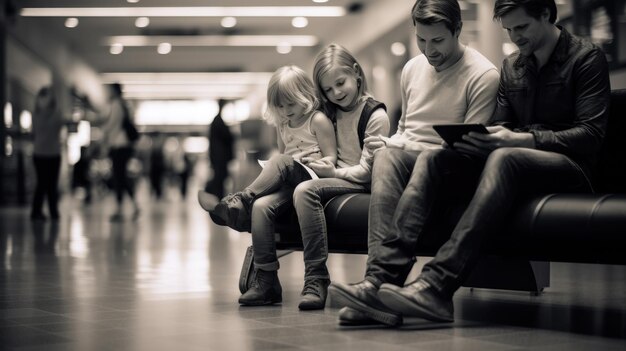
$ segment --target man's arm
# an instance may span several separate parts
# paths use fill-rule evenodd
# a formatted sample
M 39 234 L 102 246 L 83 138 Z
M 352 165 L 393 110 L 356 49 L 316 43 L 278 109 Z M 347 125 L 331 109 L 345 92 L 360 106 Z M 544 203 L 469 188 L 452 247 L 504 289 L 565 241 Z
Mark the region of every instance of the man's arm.
M 495 68 L 487 71 L 478 79 L 471 84 L 468 89 L 468 106 L 464 123 L 478 123 L 488 125 L 493 117 L 494 111 L 496 104 L 496 97 L 499 90 L 499 86 L 500 76 Z
M 574 76 L 576 97 L 575 98 L 575 110 L 574 127 L 560 131 L 541 130 L 531 131 L 534 137 L 537 149 L 565 154 L 588 155 L 595 154 L 599 149 L 603 140 L 609 111 L 610 95 L 610 85 L 607 62 L 604 53 L 596 48 L 583 57 L 578 64 Z

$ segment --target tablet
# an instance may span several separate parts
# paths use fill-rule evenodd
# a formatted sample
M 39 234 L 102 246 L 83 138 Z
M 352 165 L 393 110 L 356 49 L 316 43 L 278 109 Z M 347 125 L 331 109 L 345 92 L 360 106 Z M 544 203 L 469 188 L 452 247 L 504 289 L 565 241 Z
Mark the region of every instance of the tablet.
M 489 133 L 485 126 L 481 124 L 464 124 L 461 123 L 457 124 L 443 124 L 433 125 L 434 129 L 451 148 L 455 142 L 462 141 L 462 136 L 470 132 L 471 131 L 479 133 Z

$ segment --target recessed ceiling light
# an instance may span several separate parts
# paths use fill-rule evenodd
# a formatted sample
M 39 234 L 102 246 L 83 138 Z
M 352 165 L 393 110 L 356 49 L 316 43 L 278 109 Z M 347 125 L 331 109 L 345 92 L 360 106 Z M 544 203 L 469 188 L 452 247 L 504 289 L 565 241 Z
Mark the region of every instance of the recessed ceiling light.
M 135 26 L 139 28 L 144 28 L 148 26 L 150 22 L 150 21 L 148 17 L 138 17 L 135 21 Z
M 279 43 L 276 48 L 277 52 L 281 54 L 287 54 L 291 52 L 292 50 L 292 46 L 290 43 L 286 42 L 281 42 L 283 43 Z
M 65 22 L 65 27 L 70 28 L 74 28 L 78 26 L 79 22 L 79 20 L 78 19 L 74 17 L 69 17 L 71 18 L 67 18 Z
M 294 17 L 292 20 L 292 26 L 298 28 L 303 28 L 307 26 L 308 25 L 308 21 L 306 17 L 302 17 L 300 16 L 298 17 Z
M 128 3 L 137 3 L 141 0 L 127 0 Z
M 116 55 L 123 53 L 124 47 L 121 43 L 115 43 L 111 45 L 110 50 L 109 50 L 111 54 Z
M 313 0 L 313 2 L 318 3 L 325 3 L 329 1 L 327 0 Z
M 168 54 L 170 53 L 172 49 L 172 45 L 171 44 L 167 42 L 163 42 L 158 45 L 157 50 L 158 53 L 163 55 Z
M 228 17 L 224 17 L 221 21 L 221 26 L 225 28 L 230 28 L 235 27 L 237 23 L 237 19 L 235 17 L 229 16 Z

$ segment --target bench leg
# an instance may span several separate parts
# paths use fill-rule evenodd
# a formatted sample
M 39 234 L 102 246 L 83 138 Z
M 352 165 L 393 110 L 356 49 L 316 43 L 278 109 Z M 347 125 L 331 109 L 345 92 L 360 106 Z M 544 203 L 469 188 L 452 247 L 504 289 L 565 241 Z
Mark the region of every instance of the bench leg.
M 550 286 L 550 262 L 531 261 L 520 259 L 506 259 L 499 257 L 489 256 L 484 258 L 479 262 L 463 285 L 463 286 L 473 288 L 485 288 L 524 291 L 528 291 L 533 295 L 537 296 L 541 294 L 545 288 Z
M 255 274 L 253 260 L 253 247 L 249 246 L 246 250 L 242 267 L 240 274 L 239 283 L 239 289 L 242 295 L 248 290 L 255 277 Z M 294 251 L 290 250 L 277 250 L 277 257 L 279 258 L 289 254 Z

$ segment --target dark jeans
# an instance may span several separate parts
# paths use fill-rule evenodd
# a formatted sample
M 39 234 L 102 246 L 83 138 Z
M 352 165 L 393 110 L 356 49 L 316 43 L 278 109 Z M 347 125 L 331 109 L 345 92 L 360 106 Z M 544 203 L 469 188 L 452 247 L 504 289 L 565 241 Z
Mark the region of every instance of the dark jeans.
M 38 215 L 42 214 L 42 210 L 44 197 L 47 197 L 48 205 L 50 216 L 55 217 L 59 217 L 58 206 L 58 185 L 61 157 L 59 156 L 40 156 L 34 155 L 33 160 L 35 168 L 37 180 L 34 195 L 31 213 L 34 215 Z
M 388 234 L 398 202 L 409 181 L 420 151 L 406 151 L 393 148 L 389 148 L 376 152 L 372 170 L 371 195 L 370 200 L 368 220 L 368 257 L 366 275 L 368 275 L 372 267 L 372 262 L 382 242 Z M 405 281 L 397 281 L 393 280 L 387 282 L 400 285 Z M 403 274 L 398 275 L 401 278 Z
M 113 182 L 116 195 L 116 200 L 118 205 L 122 204 L 125 190 L 131 198 L 134 199 L 134 187 L 132 182 L 127 173 L 127 165 L 133 153 L 133 149 L 130 147 L 122 147 L 120 148 L 114 148 L 110 150 L 110 156 L 112 163 L 112 170 Z
M 254 263 L 257 268 L 267 271 L 275 270 L 279 268 L 276 252 L 275 235 L 275 222 L 277 217 L 291 209 L 293 202 L 292 197 L 295 186 L 304 181 L 311 179 L 306 170 L 293 160 L 291 156 L 281 154 L 271 158 L 254 182 L 246 188 L 255 195 L 251 215 L 251 230 L 254 253 Z
M 329 279 L 330 275 L 326 266 L 326 262 L 328 257 L 328 243 L 326 221 L 324 209 L 324 205 L 332 198 L 339 195 L 353 193 L 363 193 L 369 191 L 368 184 L 358 184 L 347 180 L 336 178 L 322 178 L 307 181 L 298 185 L 295 190 L 293 199 L 298 218 L 304 249 L 303 253 L 305 264 L 305 278 Z
M 486 161 L 467 157 L 449 149 L 424 151 L 419 155 L 408 185 L 399 200 L 388 234 L 371 260 L 366 278 L 377 285 L 387 282 L 398 282 L 404 280 L 412 264 L 418 238 L 422 235 L 424 226 L 432 212 L 437 210 L 436 201 L 440 196 L 451 196 L 445 192 L 462 188 L 475 191 L 471 201 L 448 239 L 438 251 L 434 259 L 424 266 L 421 277 L 443 294 L 451 296 L 461 285 L 480 257 L 482 245 L 489 236 L 495 234 L 507 217 L 513 204 L 522 194 L 570 191 L 591 191 L 590 186 L 581 169 L 567 157 L 557 153 L 521 148 L 501 148 L 492 152 Z

